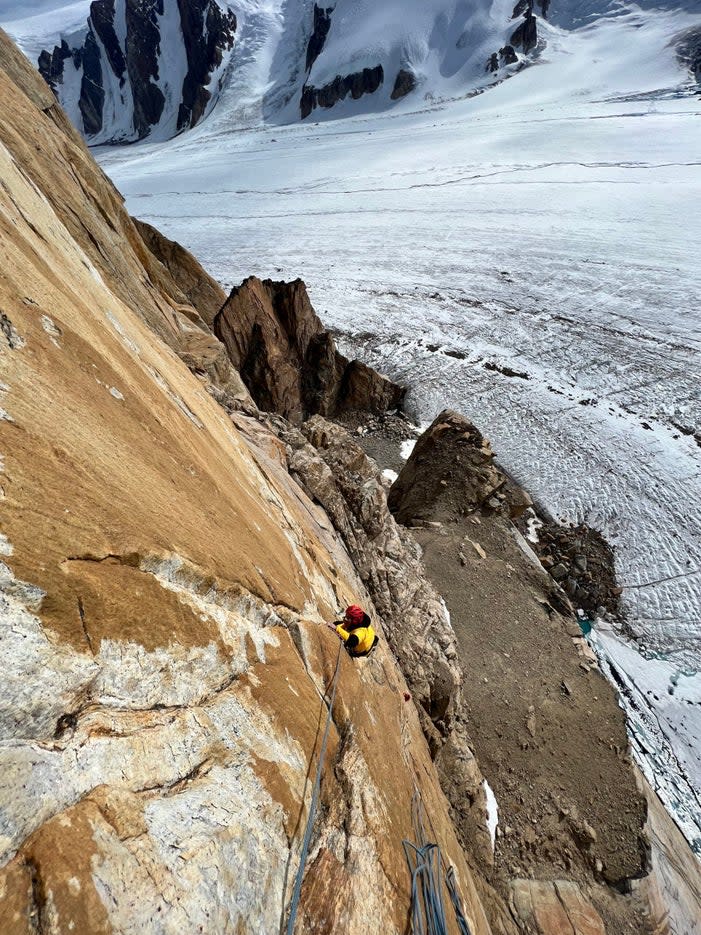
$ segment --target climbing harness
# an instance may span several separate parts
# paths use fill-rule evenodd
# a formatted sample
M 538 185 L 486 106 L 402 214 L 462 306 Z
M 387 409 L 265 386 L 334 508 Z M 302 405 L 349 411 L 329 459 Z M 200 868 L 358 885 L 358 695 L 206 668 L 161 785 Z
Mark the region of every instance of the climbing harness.
M 459 896 L 453 867 L 447 867 L 438 844 L 427 841 L 423 820 L 424 809 L 420 791 L 415 787 L 412 802 L 412 822 L 416 843 L 404 840 L 403 845 L 411 876 L 411 907 L 412 935 L 448 935 L 448 927 L 443 900 L 443 884 L 448 890 L 460 935 L 471 935 L 469 924 L 464 914 Z M 436 833 L 428 816 L 434 838 Z
M 332 689 L 324 733 L 320 750 L 314 786 L 300 856 L 300 860 L 290 905 L 289 916 L 286 931 L 288 935 L 292 935 L 299 905 L 304 874 L 318 801 L 320 790 L 321 778 L 330 728 L 336 692 L 340 672 L 341 654 L 344 644 L 339 644 L 335 670 L 332 685 Z

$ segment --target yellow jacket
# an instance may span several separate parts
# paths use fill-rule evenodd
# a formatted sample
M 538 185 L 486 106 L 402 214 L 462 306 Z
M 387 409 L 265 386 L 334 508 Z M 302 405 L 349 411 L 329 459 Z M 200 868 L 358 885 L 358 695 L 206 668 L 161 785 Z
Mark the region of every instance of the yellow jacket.
M 352 655 L 361 655 L 370 651 L 375 643 L 376 635 L 373 627 L 369 624 L 366 626 L 357 627 L 350 631 L 346 629 L 345 624 L 340 624 L 336 626 L 336 630 L 346 645 L 351 636 L 356 636 L 359 641 L 352 646 L 347 648 Z

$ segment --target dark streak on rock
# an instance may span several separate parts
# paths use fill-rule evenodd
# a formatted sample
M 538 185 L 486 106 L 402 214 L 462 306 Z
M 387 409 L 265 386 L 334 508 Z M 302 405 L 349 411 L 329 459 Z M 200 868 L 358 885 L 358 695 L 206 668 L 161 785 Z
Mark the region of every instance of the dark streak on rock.
M 31 903 L 29 919 L 34 935 L 47 935 L 49 928 L 47 914 L 46 894 L 38 863 L 33 858 L 26 861 L 26 865 L 30 875 L 31 885 Z
M 78 606 L 78 610 L 82 628 L 88 646 L 92 654 L 95 655 L 95 651 L 86 625 L 84 605 L 81 597 L 79 596 L 77 600 Z

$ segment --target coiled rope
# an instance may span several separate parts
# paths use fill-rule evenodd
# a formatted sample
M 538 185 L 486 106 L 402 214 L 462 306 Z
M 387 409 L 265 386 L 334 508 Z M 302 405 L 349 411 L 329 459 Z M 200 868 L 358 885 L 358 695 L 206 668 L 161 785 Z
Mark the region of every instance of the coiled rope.
M 340 670 L 341 654 L 344 645 L 340 642 L 332 686 L 332 691 L 328 707 L 328 712 L 319 757 L 308 817 L 300 855 L 300 860 L 290 905 L 289 916 L 286 931 L 288 935 L 292 935 L 299 905 L 302 885 L 320 790 L 321 778 L 332 717 L 333 709 Z
M 411 903 L 412 935 L 448 935 L 448 927 L 443 899 L 443 884 L 448 890 L 460 935 L 471 935 L 469 924 L 464 914 L 456 884 L 454 868 L 446 866 L 439 845 L 427 840 L 423 820 L 424 809 L 420 792 L 416 787 L 412 799 L 412 821 L 416 843 L 404 840 L 403 845 L 411 875 Z

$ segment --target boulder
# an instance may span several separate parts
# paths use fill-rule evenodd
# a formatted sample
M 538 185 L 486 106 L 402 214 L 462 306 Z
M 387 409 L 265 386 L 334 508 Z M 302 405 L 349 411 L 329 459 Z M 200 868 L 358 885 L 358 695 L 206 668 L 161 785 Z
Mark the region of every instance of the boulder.
M 512 45 L 508 44 L 500 49 L 499 53 L 502 65 L 516 64 L 518 61 L 518 57 Z
M 494 464 L 494 456 L 488 441 L 470 421 L 454 411 L 444 410 L 418 440 L 407 462 L 390 490 L 389 505 L 399 522 L 408 525 L 418 520 L 455 517 L 475 510 L 487 501 L 505 484 L 506 478 Z M 495 508 L 500 507 L 500 501 L 494 499 Z
M 391 97 L 392 100 L 397 100 L 403 98 L 416 88 L 416 78 L 413 72 L 405 68 L 401 68 L 397 75 Z

